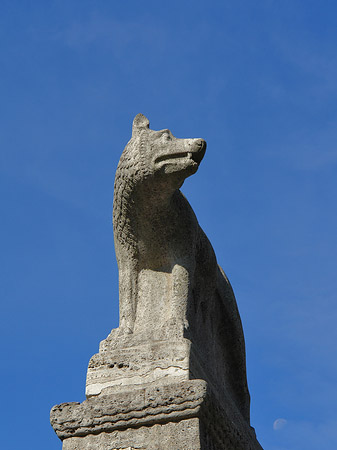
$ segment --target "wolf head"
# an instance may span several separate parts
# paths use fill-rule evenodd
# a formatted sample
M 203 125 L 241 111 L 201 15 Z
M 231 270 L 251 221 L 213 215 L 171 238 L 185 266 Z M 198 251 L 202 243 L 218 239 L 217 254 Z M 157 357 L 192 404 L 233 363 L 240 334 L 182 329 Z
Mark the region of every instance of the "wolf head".
M 180 187 L 185 179 L 196 172 L 205 153 L 206 147 L 206 142 L 202 139 L 178 139 L 167 129 L 156 131 L 149 129 L 149 121 L 143 114 L 138 114 L 133 121 L 132 136 L 123 153 L 121 160 L 127 159 L 131 164 L 136 170 L 136 178 L 155 178 L 159 184 L 165 183 L 167 187 L 170 186 L 175 189 Z

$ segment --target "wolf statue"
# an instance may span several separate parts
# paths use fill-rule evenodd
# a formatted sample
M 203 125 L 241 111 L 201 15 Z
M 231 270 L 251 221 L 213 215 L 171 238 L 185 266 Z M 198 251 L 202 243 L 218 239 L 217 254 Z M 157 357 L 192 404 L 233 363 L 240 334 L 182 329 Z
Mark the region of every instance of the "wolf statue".
M 149 129 L 149 121 L 143 114 L 138 114 L 133 121 L 132 137 L 124 149 L 117 168 L 114 189 L 113 223 L 116 254 L 119 270 L 120 323 L 119 333 L 142 335 L 153 340 L 184 336 L 190 339 L 201 355 L 206 370 L 214 380 L 223 380 L 224 386 L 245 419 L 249 423 L 250 401 L 246 378 L 245 347 L 242 326 L 234 294 L 226 275 L 218 264 L 212 246 L 201 228 L 189 203 L 180 190 L 186 178 L 196 173 L 205 153 L 207 143 L 202 139 L 178 139 L 167 129 L 156 131 Z
M 166 450 L 262 450 L 254 430 L 250 425 L 250 399 L 246 380 L 245 347 L 242 326 L 234 294 L 227 277 L 217 263 L 213 248 L 198 223 L 192 208 L 180 190 L 186 178 L 196 173 L 205 153 L 207 143 L 202 139 L 178 139 L 167 129 L 156 131 L 150 129 L 148 118 L 138 113 L 133 122 L 132 136 L 121 156 L 116 173 L 114 191 L 113 222 L 115 246 L 119 270 L 120 324 L 100 344 L 99 352 L 92 356 L 89 362 L 86 384 L 86 400 L 81 403 L 73 402 L 57 405 L 51 409 L 51 423 L 58 436 L 63 442 L 63 450 L 88 449 L 92 450 L 131 449 Z

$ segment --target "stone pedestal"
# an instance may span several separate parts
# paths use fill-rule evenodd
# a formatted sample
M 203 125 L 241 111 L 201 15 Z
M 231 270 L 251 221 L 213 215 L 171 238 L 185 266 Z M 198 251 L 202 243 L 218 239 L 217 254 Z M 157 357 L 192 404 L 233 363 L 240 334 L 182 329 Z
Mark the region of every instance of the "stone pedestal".
M 118 340 L 101 342 L 101 352 L 92 357 L 89 363 L 87 379 L 87 399 L 82 403 L 65 403 L 55 406 L 51 412 L 51 423 L 58 436 L 63 442 L 63 450 L 122 450 L 131 449 L 164 450 L 261 450 L 254 431 L 243 417 L 230 397 L 223 391 L 221 399 L 211 380 L 193 379 L 193 353 L 188 339 L 142 343 L 131 337 Z M 118 344 L 125 346 L 128 344 L 133 346 L 118 348 Z
M 139 386 L 147 386 L 154 382 L 165 384 L 189 379 L 190 355 L 190 342 L 186 339 L 182 339 L 178 341 L 159 341 L 141 342 L 131 337 L 119 343 L 122 347 L 113 348 L 113 346 L 107 346 L 104 340 L 101 344 L 101 351 L 92 357 L 89 363 L 86 385 L 86 396 L 89 397 L 99 394 L 108 388 L 110 392 L 118 392 Z
M 156 383 L 146 388 L 139 388 L 112 394 L 108 389 L 98 396 L 89 398 L 81 404 L 77 403 L 66 403 L 53 407 L 51 414 L 51 422 L 58 436 L 63 442 L 63 450 L 111 450 L 115 449 L 188 450 L 261 450 L 253 431 L 233 408 L 231 404 L 220 405 L 213 397 L 206 382 L 201 379 L 163 385 Z

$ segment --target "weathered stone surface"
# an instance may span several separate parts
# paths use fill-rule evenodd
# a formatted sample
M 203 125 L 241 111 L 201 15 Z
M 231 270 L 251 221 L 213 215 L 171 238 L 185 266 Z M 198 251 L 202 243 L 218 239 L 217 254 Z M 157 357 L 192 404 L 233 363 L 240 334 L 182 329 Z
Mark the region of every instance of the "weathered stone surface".
M 200 450 L 199 423 L 199 419 L 194 418 L 190 419 L 185 419 L 178 422 L 171 422 L 164 424 L 156 424 L 150 427 L 142 427 L 135 429 L 130 429 L 120 430 L 110 433 L 102 433 L 98 435 L 88 435 L 84 437 L 77 437 L 66 439 L 63 445 L 63 450 L 161 450 Z M 132 442 L 132 446 L 128 447 Z
M 89 450 L 102 449 L 121 448 L 131 445 L 135 448 L 178 450 L 183 448 L 208 450 L 213 449 L 262 450 L 255 437 L 254 430 L 248 425 L 230 398 L 224 399 L 223 405 L 219 404 L 204 380 L 192 380 L 168 385 L 154 385 L 141 389 L 134 389 L 128 392 L 112 393 L 107 389 L 103 394 L 89 399 L 82 403 L 68 403 L 56 406 L 51 410 L 51 422 L 58 436 L 65 442 L 63 450 L 91 448 Z M 183 428 L 185 434 L 178 435 Z
M 100 343 L 99 351 L 89 362 L 86 385 L 86 400 L 82 403 L 65 403 L 54 407 L 51 412 L 51 423 L 63 443 L 63 450 L 113 450 L 140 449 L 173 450 L 262 450 L 250 425 L 250 399 L 247 385 L 245 361 L 245 347 L 242 326 L 234 294 L 226 275 L 218 264 L 212 247 L 198 223 L 191 206 L 179 190 L 186 178 L 196 172 L 205 153 L 206 145 L 204 139 L 176 139 L 169 130 L 150 130 L 148 119 L 140 114 L 134 118 L 132 137 L 123 152 L 116 173 L 114 192 L 113 223 L 116 253 L 119 271 L 120 326 Z
M 156 385 L 141 389 L 137 389 L 112 394 L 107 390 L 100 396 L 89 398 L 81 404 L 77 403 L 65 403 L 54 407 L 51 412 L 51 422 L 58 436 L 62 439 L 73 436 L 81 436 L 91 433 L 110 432 L 114 430 L 168 422 L 195 416 L 206 396 L 206 383 L 201 380 L 193 380 L 164 386 Z
M 171 381 L 189 380 L 189 367 L 190 343 L 186 338 L 179 341 L 160 341 L 143 343 L 132 347 L 118 348 L 100 352 L 92 357 L 90 361 L 87 374 L 86 391 L 87 397 L 94 395 L 98 395 L 103 389 L 109 388 L 119 392 L 131 386 L 144 386 L 159 380 L 161 384 L 173 383 Z

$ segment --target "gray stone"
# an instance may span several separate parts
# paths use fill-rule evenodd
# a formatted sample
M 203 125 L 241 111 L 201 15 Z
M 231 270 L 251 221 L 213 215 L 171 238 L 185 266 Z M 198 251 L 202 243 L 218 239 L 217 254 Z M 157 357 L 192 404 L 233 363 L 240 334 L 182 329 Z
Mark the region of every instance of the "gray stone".
M 186 338 L 179 341 L 161 341 L 149 342 L 131 347 L 120 348 L 102 351 L 91 358 L 87 372 L 86 393 L 87 397 L 100 394 L 104 389 L 109 388 L 110 392 L 116 391 L 116 393 L 131 387 L 143 386 L 156 381 L 162 384 L 166 384 L 177 381 L 189 380 L 189 369 L 190 343 Z
M 64 441 L 63 450 L 87 449 L 94 450 L 133 449 L 194 450 L 262 450 L 250 425 L 250 399 L 246 380 L 245 347 L 241 322 L 234 294 L 226 275 L 218 264 L 212 247 L 198 223 L 192 208 L 179 190 L 185 179 L 196 172 L 205 154 L 206 144 L 203 139 L 176 139 L 169 130 L 150 130 L 148 119 L 139 113 L 134 119 L 131 139 L 123 151 L 116 173 L 114 191 L 113 222 L 115 246 L 119 272 L 120 325 L 100 344 L 99 352 L 91 358 L 87 372 L 86 391 L 87 400 L 82 403 L 67 403 L 53 407 L 51 414 L 51 423 L 59 437 Z
M 249 396 L 246 379 L 245 360 L 245 348 L 242 327 L 233 291 L 227 278 L 217 263 L 213 248 L 198 223 L 192 208 L 179 190 L 186 178 L 197 171 L 206 149 L 206 142 L 202 139 L 176 139 L 169 130 L 154 131 L 149 128 L 149 120 L 140 114 L 134 119 L 132 137 L 123 152 L 118 165 L 115 179 L 113 217 L 115 247 L 119 270 L 120 334 L 136 334 L 149 341 L 188 337 L 198 349 L 204 367 L 217 384 L 229 391 L 244 417 L 249 421 Z
M 95 449 L 104 450 L 141 450 L 162 450 L 166 449 L 187 450 L 199 450 L 200 448 L 198 433 L 199 427 L 199 421 L 196 417 L 192 419 L 185 419 L 178 422 L 171 422 L 163 424 L 155 424 L 150 427 L 145 426 L 138 428 L 121 430 L 110 433 L 100 433 L 98 436 L 90 434 L 84 437 L 78 437 L 70 438 L 64 441 L 63 450 L 91 450 Z M 132 441 L 132 447 L 127 445 Z
M 91 397 L 81 404 L 77 403 L 68 403 L 56 406 L 51 410 L 51 422 L 57 434 L 64 442 L 64 450 L 87 449 L 106 449 L 131 447 L 135 448 L 171 450 L 193 449 L 208 450 L 217 449 L 262 450 L 256 439 L 254 430 L 248 425 L 229 398 L 225 399 L 223 407 L 215 398 L 204 380 L 190 380 L 168 385 L 154 384 L 146 388 L 140 388 L 111 395 L 108 390 L 102 395 Z

